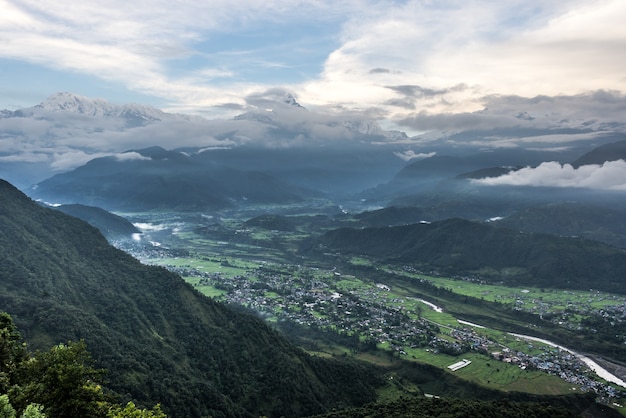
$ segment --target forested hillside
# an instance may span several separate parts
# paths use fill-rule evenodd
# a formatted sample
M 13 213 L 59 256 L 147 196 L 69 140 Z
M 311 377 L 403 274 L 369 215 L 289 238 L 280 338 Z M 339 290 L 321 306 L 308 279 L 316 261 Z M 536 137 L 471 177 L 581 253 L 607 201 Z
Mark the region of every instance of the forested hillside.
M 331 253 L 368 255 L 377 259 L 411 264 L 427 270 L 437 270 L 448 275 L 478 275 L 484 279 L 504 282 L 510 285 L 528 285 L 575 289 L 597 289 L 624 294 L 624 278 L 626 274 L 626 251 L 585 239 L 557 237 L 544 234 L 520 233 L 516 231 L 459 219 L 452 219 L 438 222 L 389 227 L 357 229 L 343 228 L 329 231 L 313 243 L 308 242 L 304 251 L 319 251 Z
M 36 204 L 3 180 L 0 184 L 0 311 L 8 311 L 32 349 L 46 349 L 60 343 L 84 339 L 98 366 L 107 369 L 108 386 L 124 400 L 134 399 L 149 407 L 160 402 L 165 412 L 174 417 L 227 416 L 300 416 L 323 412 L 329 409 L 373 401 L 377 377 L 362 366 L 318 359 L 304 353 L 254 317 L 234 311 L 199 294 L 178 276 L 161 268 L 145 266 L 130 256 L 112 247 L 96 229 L 77 219 Z

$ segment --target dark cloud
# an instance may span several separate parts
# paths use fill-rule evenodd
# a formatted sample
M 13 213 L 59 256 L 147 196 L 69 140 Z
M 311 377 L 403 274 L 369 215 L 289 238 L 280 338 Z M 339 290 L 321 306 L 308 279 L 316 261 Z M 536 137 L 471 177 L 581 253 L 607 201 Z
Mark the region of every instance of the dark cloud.
M 444 113 L 435 114 L 424 111 L 417 112 L 399 121 L 399 125 L 419 130 L 465 131 L 490 130 L 506 128 L 514 128 L 548 130 L 561 130 L 570 129 L 576 132 L 584 131 L 589 132 L 626 132 L 626 124 L 622 116 L 626 113 L 626 96 L 617 92 L 597 91 L 584 94 L 569 96 L 538 96 L 529 98 L 518 96 L 486 96 L 481 100 L 484 108 L 478 112 Z M 423 94 L 430 93 L 435 94 L 440 91 L 418 88 L 414 86 L 397 86 L 395 89 L 404 93 Z
M 460 84 L 449 88 L 441 89 L 436 89 L 428 88 L 416 85 L 407 85 L 387 86 L 385 87 L 407 97 L 417 98 L 436 97 L 444 95 L 453 92 L 457 92 L 465 90 L 468 88 L 465 84 Z
M 369 74 L 388 74 L 392 72 L 390 69 L 384 68 L 374 68 L 370 70 L 369 69 Z
M 406 109 L 413 110 L 417 107 L 416 106 L 413 100 L 402 98 L 397 98 L 393 99 L 387 100 L 384 104 L 392 106 L 399 107 Z
M 224 103 L 214 106 L 217 108 L 229 110 L 244 110 L 245 108 L 246 107 L 238 103 Z

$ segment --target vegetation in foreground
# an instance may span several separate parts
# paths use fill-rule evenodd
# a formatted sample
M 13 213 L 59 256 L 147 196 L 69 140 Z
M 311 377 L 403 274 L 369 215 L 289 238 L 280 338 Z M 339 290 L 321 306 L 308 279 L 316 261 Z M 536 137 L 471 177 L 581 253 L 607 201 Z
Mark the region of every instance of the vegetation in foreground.
M 96 369 L 84 341 L 56 345 L 48 351 L 29 352 L 9 314 L 0 311 L 0 417 L 7 418 L 19 416 L 25 418 L 72 418 L 76 417 L 91 418 L 121 418 L 125 417 L 146 418 L 166 418 L 158 405 L 151 410 L 137 408 L 131 401 L 124 406 L 114 402 L 112 396 L 103 390 L 104 370 Z

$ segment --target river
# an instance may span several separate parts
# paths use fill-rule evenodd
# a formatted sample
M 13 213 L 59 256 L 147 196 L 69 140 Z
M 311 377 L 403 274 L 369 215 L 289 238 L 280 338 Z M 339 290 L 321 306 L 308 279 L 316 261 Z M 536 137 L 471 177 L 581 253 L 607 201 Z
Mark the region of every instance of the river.
M 535 337 L 519 334 L 509 333 L 509 335 L 528 340 L 540 342 L 560 349 L 568 352 L 575 356 L 583 362 L 600 377 L 605 380 L 616 384 L 626 389 L 626 382 L 605 369 L 588 357 L 562 346 L 547 340 Z
M 509 335 L 528 340 L 540 342 L 553 347 L 569 352 L 583 362 L 601 378 L 607 381 L 618 385 L 626 389 L 626 382 L 608 371 L 590 358 L 565 347 L 544 339 L 520 334 L 508 333 Z M 442 308 L 432 303 L 422 299 L 417 299 L 421 302 L 427 305 L 437 312 L 443 312 Z M 484 326 L 469 322 L 456 319 L 459 323 L 479 328 L 485 328 Z

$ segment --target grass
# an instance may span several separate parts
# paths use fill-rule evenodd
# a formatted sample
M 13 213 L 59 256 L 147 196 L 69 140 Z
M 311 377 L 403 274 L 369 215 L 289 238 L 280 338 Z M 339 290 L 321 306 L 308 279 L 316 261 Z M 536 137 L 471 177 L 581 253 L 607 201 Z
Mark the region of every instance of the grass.
M 626 303 L 626 298 L 599 291 L 580 291 L 538 288 L 530 287 L 511 287 L 460 280 L 449 278 L 427 276 L 419 274 L 413 274 L 402 272 L 401 274 L 426 280 L 437 286 L 448 289 L 458 294 L 484 300 L 506 304 L 513 304 L 520 299 L 529 307 L 536 307 L 541 303 L 551 304 L 553 309 L 563 310 L 572 306 L 580 307 L 587 306 L 593 309 L 599 309 Z

